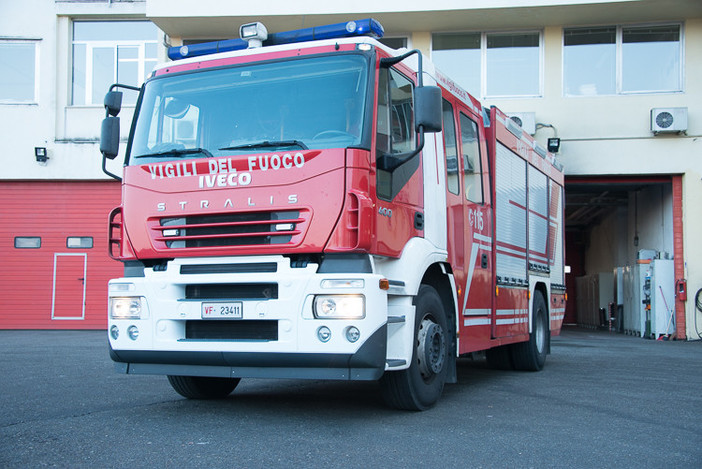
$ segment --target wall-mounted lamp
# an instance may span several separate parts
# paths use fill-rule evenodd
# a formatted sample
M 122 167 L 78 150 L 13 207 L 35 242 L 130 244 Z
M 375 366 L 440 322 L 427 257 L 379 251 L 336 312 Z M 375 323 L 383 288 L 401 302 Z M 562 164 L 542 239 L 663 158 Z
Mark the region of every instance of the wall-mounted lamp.
M 560 148 L 560 138 L 554 137 L 552 138 L 548 138 L 547 144 L 548 150 L 549 152 L 554 153 L 558 153 L 558 152 Z
M 49 158 L 48 156 L 46 147 L 35 147 L 34 149 L 36 161 L 40 163 L 45 163 L 47 162 Z

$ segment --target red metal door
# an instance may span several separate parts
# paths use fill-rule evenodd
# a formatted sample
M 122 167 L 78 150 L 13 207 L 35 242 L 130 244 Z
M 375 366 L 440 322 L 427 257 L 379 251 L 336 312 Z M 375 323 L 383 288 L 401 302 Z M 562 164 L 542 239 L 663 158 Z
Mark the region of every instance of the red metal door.
M 82 253 L 70 254 L 55 253 L 54 258 L 54 268 L 52 314 L 52 320 L 83 320 L 85 316 L 85 285 L 87 262 L 87 255 Z

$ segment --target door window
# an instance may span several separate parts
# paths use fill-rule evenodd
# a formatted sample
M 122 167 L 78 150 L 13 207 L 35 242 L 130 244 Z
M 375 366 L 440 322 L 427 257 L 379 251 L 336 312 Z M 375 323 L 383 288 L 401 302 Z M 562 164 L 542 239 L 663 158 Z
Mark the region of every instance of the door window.
M 483 203 L 482 174 L 481 162 L 479 146 L 479 136 L 477 124 L 461 112 L 460 116 L 461 138 L 461 148 L 464 167 L 464 183 L 466 199 L 475 203 Z

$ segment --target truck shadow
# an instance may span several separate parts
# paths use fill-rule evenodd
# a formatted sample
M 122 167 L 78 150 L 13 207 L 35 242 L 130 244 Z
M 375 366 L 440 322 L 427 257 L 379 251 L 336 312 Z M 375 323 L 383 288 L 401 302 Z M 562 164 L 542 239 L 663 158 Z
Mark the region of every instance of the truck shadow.
M 382 399 L 379 382 L 362 382 L 280 379 L 242 379 L 241 384 L 224 400 L 200 401 L 175 398 L 175 404 L 182 409 L 202 410 L 207 409 L 225 412 L 253 411 L 260 414 L 313 414 L 317 417 L 324 415 L 354 417 L 367 417 L 372 414 L 391 414 L 399 412 L 387 407 Z M 459 392 L 466 392 L 468 388 L 490 384 L 514 372 L 495 370 L 489 368 L 485 360 L 475 360 L 460 358 L 457 364 L 458 384 L 447 384 L 444 389 L 444 396 Z M 436 406 L 441 406 L 441 399 Z

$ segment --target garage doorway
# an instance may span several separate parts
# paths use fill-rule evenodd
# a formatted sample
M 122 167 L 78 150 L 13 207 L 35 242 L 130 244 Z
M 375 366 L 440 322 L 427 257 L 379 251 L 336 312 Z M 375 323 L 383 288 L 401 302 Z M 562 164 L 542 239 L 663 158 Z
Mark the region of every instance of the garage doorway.
M 682 244 L 681 195 L 682 176 L 674 175 L 657 176 L 595 177 L 572 176 L 565 179 L 565 193 L 566 263 L 570 270 L 566 277 L 568 300 L 564 323 L 589 327 L 621 329 L 621 308 L 622 296 L 621 269 L 627 266 L 635 266 L 643 256 L 674 260 L 676 277 L 682 276 L 683 256 Z M 594 285 L 587 294 L 588 298 L 583 298 L 583 284 Z M 668 299 L 671 309 L 679 309 L 674 297 Z M 684 323 L 684 314 L 677 314 L 676 319 Z M 678 330 L 684 331 L 684 324 L 677 324 Z M 602 316 L 602 308 L 608 309 Z M 616 305 L 621 305 L 618 313 Z

